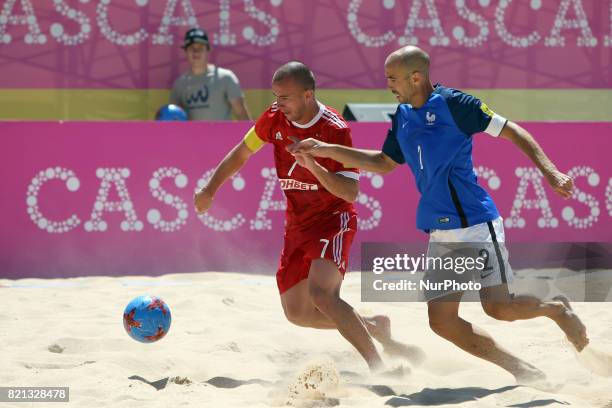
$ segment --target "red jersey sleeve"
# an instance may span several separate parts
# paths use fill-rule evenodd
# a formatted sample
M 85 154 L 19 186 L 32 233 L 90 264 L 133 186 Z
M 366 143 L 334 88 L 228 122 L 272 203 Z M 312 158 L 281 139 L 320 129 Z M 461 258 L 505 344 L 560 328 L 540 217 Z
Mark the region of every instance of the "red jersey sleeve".
M 271 137 L 270 132 L 274 122 L 277 116 L 278 108 L 275 102 L 265 111 L 262 114 L 257 120 L 255 126 L 255 131 L 258 137 L 265 142 L 271 142 Z

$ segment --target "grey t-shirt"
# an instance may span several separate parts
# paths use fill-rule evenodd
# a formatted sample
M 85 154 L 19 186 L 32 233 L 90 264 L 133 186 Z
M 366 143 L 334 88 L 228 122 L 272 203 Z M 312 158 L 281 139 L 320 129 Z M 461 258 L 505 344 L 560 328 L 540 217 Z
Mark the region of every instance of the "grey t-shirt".
M 181 106 L 187 113 L 190 120 L 231 120 L 231 108 L 230 101 L 244 96 L 239 84 L 238 78 L 231 70 L 209 65 L 206 74 L 194 75 L 190 72 L 185 73 L 175 81 L 170 97 L 170 103 Z

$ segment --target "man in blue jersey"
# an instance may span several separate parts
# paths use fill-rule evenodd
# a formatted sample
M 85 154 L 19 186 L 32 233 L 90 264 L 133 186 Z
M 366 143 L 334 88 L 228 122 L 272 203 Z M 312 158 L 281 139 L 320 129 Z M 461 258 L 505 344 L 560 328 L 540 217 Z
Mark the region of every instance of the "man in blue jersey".
M 385 63 L 385 73 L 388 87 L 400 103 L 381 151 L 356 149 L 308 139 L 288 147 L 289 152 L 335 159 L 347 166 L 384 174 L 393 170 L 401 164 L 407 163 L 415 176 L 417 187 L 421 195 L 417 211 L 417 227 L 431 234 L 428 255 L 435 255 L 439 248 L 436 243 L 463 243 L 467 247 L 476 243 L 486 243 L 492 247 L 487 264 L 493 268 L 478 276 L 482 285 L 480 292 L 483 309 L 489 315 L 499 320 L 512 321 L 545 316 L 557 324 L 579 352 L 589 343 L 585 327 L 565 299 L 544 302 L 530 295 L 512 296 L 508 288 L 512 273 L 503 243 L 505 239 L 502 220 L 496 207 L 488 193 L 477 184 L 472 161 L 472 134 L 482 132 L 510 140 L 526 154 L 540 170 L 555 192 L 566 198 L 571 196 L 573 185 L 572 179 L 559 171 L 525 129 L 495 113 L 477 98 L 454 89 L 432 84 L 429 77 L 430 58 L 423 50 L 409 45 L 390 54 Z M 534 366 L 520 359 L 498 345 L 486 332 L 461 318 L 458 313 L 462 292 L 449 292 L 432 296 L 427 292 L 429 323 L 433 331 L 469 353 L 498 365 L 515 376 L 520 384 L 544 379 L 545 375 Z

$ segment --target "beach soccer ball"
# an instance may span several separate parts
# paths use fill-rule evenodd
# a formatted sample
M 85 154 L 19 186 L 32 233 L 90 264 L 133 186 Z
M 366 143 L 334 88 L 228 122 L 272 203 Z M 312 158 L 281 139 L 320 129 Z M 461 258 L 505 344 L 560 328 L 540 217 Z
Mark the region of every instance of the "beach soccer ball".
M 187 121 L 188 117 L 185 111 L 180 106 L 172 104 L 162 106 L 157 112 L 156 115 L 156 120 L 161 121 Z
M 132 338 L 140 342 L 147 343 L 151 343 L 159 340 L 165 336 L 169 329 L 171 324 L 171 313 L 169 307 L 161 298 L 153 296 L 140 296 L 133 299 L 126 307 L 123 314 L 123 324 L 126 331 Z

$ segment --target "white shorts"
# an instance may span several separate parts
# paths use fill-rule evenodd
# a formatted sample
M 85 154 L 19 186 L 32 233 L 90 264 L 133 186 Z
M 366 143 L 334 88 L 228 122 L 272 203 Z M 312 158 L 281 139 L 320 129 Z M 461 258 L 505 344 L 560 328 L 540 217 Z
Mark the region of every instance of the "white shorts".
M 465 228 L 446 230 L 431 230 L 430 235 L 427 257 L 450 257 L 456 259 L 464 257 L 481 258 L 482 268 L 477 267 L 472 270 L 468 278 L 467 273 L 461 277 L 464 281 L 471 280 L 480 284 L 482 288 L 511 283 L 513 279 L 513 274 L 509 261 L 509 255 L 505 243 L 505 236 L 503 224 L 503 219 L 500 217 L 495 220 Z M 450 276 L 445 271 L 441 272 L 435 268 L 427 268 L 423 279 L 431 279 L 439 281 L 446 279 Z M 457 290 L 449 291 L 425 291 L 424 295 L 427 301 L 457 291 Z

